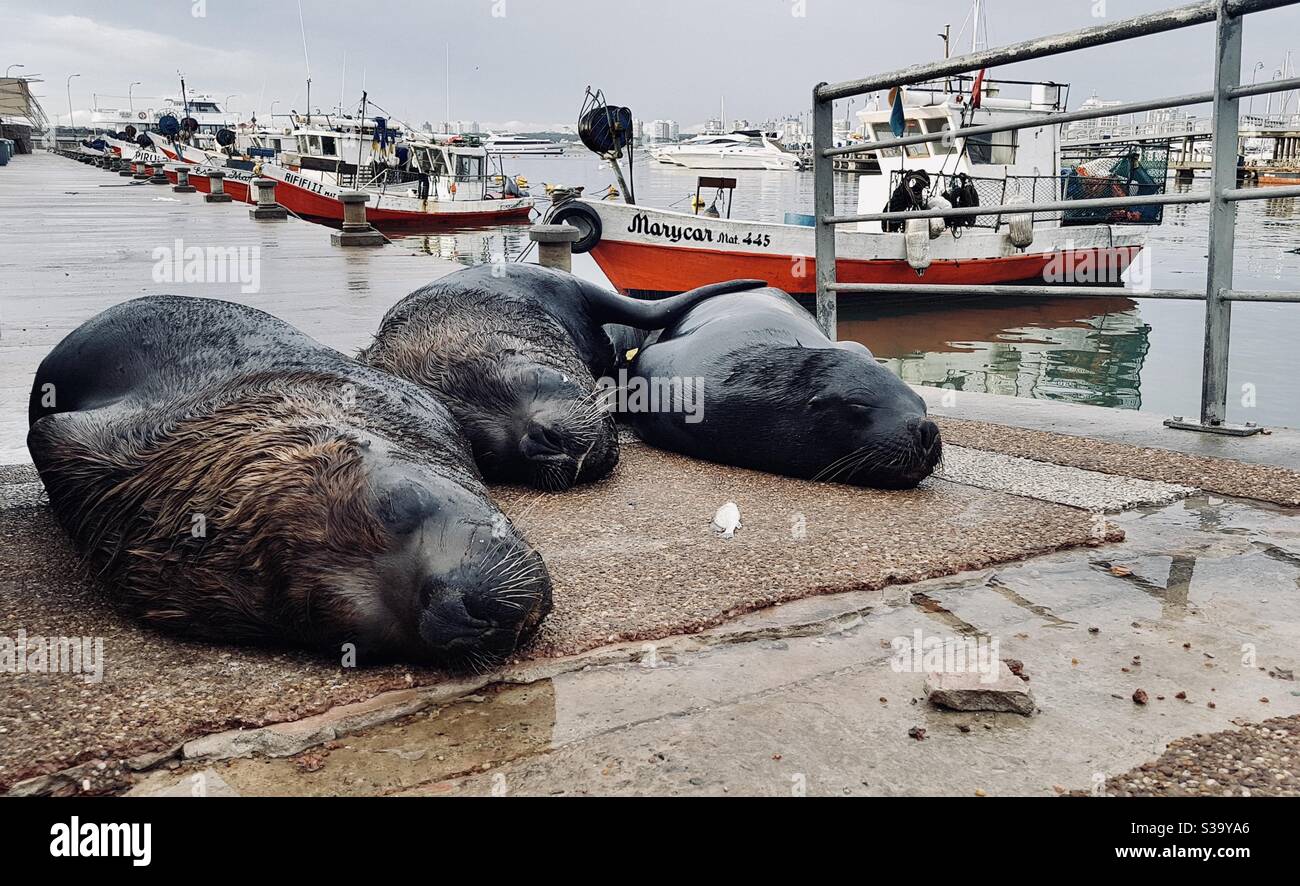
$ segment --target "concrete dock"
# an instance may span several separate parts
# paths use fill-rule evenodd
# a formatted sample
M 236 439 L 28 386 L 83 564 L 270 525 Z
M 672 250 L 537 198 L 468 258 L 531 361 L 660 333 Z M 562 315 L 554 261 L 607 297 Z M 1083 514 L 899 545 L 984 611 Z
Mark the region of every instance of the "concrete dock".
M 149 292 L 205 295 L 255 304 L 346 353 L 363 344 L 391 303 L 457 266 L 395 245 L 361 250 L 330 246 L 328 229 L 297 220 L 253 222 L 244 206 L 212 204 L 47 154 L 15 159 L 0 178 L 0 465 L 0 636 L 102 638 L 103 679 L 64 673 L 0 674 L 0 793 L 464 794 L 1299 794 L 1300 686 L 1292 679 L 1300 653 L 1300 434 L 1288 430 L 1237 440 L 1165 430 L 1157 416 L 948 391 L 924 390 L 949 445 L 942 474 L 913 491 L 895 493 L 813 484 L 687 460 L 632 442 L 610 481 L 556 496 L 503 487 L 495 495 L 546 558 L 556 581 L 555 610 L 535 643 L 499 672 L 462 678 L 404 666 L 350 670 L 301 652 L 205 646 L 153 633 L 118 616 L 84 575 L 51 515 L 24 448 L 27 395 L 36 364 L 64 334 L 108 305 Z M 921 636 L 981 640 L 1026 678 L 1036 714 L 944 711 L 925 700 L 926 672 L 899 662 L 897 642 Z M 256 280 L 164 279 L 176 242 L 256 257 Z M 709 532 L 713 510 L 729 499 L 740 506 L 744 527 L 729 541 Z

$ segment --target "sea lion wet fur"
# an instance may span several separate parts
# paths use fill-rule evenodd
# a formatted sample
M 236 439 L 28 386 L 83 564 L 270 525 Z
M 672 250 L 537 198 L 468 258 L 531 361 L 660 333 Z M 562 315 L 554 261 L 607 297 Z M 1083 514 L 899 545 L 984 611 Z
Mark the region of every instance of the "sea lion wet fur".
M 103 312 L 66 337 L 40 365 L 32 391 L 28 445 L 57 517 L 92 571 L 126 612 L 159 627 L 215 641 L 284 643 L 335 649 L 350 642 L 364 659 L 407 658 L 475 668 L 505 657 L 550 609 L 550 588 L 543 564 L 487 496 L 458 425 L 429 392 L 349 360 L 262 311 L 216 300 L 160 296 L 129 301 Z M 499 565 L 510 581 L 480 580 L 486 566 Z M 428 543 L 435 528 L 446 545 Z M 500 600 L 492 586 L 509 586 Z
M 609 386 L 597 382 L 610 379 L 620 362 L 603 324 L 620 323 L 651 330 L 667 325 L 702 300 L 724 293 L 763 285 L 760 281 L 740 280 L 709 286 L 652 303 L 621 296 L 565 272 L 526 264 L 494 264 L 459 270 L 407 296 L 386 314 L 372 344 L 359 354 L 359 361 L 427 387 L 443 400 L 464 428 L 480 468 L 490 481 L 522 482 L 550 491 L 607 477 L 618 461 L 618 432 L 608 405 Z

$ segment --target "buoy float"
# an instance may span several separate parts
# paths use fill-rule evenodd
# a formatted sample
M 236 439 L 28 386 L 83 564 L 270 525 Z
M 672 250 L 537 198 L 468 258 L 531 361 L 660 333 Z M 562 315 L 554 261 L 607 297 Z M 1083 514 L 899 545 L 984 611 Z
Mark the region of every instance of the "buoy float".
M 906 220 L 905 235 L 905 242 L 906 254 L 908 263 L 920 276 L 931 263 L 929 251 L 930 228 L 928 219 L 921 219 L 911 218 Z
M 941 217 L 937 217 L 928 219 L 929 231 L 929 236 L 931 240 L 937 238 L 945 231 L 947 224 L 946 219 Z M 926 204 L 926 209 L 952 209 L 952 203 L 941 195 L 935 195 L 930 197 Z
M 1008 216 L 1008 237 L 1013 246 L 1020 248 L 1025 248 L 1032 244 L 1034 238 L 1033 229 L 1033 216 L 1029 213 L 1016 213 Z M 1007 205 L 1028 203 L 1029 201 L 1022 195 L 1014 195 L 1006 200 Z

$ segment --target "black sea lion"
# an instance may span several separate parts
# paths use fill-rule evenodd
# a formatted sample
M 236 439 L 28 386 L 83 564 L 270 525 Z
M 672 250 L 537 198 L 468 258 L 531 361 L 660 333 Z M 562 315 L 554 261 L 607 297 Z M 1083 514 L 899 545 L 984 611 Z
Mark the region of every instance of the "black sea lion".
M 59 521 L 126 611 L 154 625 L 217 641 L 281 642 L 355 653 L 364 660 L 403 658 L 457 668 L 486 668 L 510 654 L 551 609 L 551 587 L 544 563 L 487 496 L 462 435 L 444 406 L 420 387 L 357 364 L 268 314 L 246 306 L 210 299 L 158 296 L 126 302 L 97 315 L 67 336 L 40 364 L 30 401 L 28 446 Z
M 527 264 L 479 265 L 453 273 L 409 295 L 387 312 L 371 345 L 359 354 L 359 361 L 433 389 L 460 422 L 470 440 L 479 466 L 489 481 L 518 482 L 553 491 L 606 477 L 618 460 L 617 429 L 598 379 L 609 378 L 616 367 L 614 346 L 601 325 L 614 322 L 642 329 L 662 328 L 702 300 L 724 293 L 763 286 L 762 281 L 740 280 L 712 285 L 654 302 L 624 297 L 564 272 Z
M 640 343 L 630 362 L 631 377 L 622 416 L 647 443 L 700 458 L 797 477 L 892 489 L 913 487 L 933 471 L 943 450 L 937 426 L 927 418 L 924 400 L 875 360 L 867 348 L 854 342 L 832 343 L 822 334 L 807 311 L 782 290 L 770 288 L 741 294 L 723 295 L 695 305 L 672 326 L 638 341 L 636 336 L 621 336 L 624 347 Z M 638 389 L 659 386 L 665 394 L 659 409 L 650 411 L 647 397 L 633 398 Z

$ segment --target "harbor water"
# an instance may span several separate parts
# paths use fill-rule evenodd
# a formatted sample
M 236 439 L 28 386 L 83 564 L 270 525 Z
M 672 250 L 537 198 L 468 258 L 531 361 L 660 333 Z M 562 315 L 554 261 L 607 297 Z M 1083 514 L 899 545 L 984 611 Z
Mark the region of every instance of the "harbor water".
M 1113 298 L 1008 298 L 879 302 L 853 295 L 840 297 L 839 337 L 862 342 L 906 380 L 926 385 L 1190 416 L 1198 412 L 1205 308 L 1200 303 L 1117 296 Z M 1300 369 L 1300 305 L 1240 303 L 1233 308 L 1228 416 L 1233 421 L 1300 428 L 1300 401 L 1290 393 Z M 1235 282 L 1240 289 L 1286 289 L 1300 278 L 1300 204 L 1294 199 L 1238 202 Z M 1195 204 L 1166 207 L 1163 225 L 1150 230 L 1146 251 L 1149 288 L 1197 288 L 1204 285 L 1208 206 Z M 723 171 L 716 174 L 737 178 L 731 216 L 779 222 L 786 211 L 812 212 L 812 172 Z M 471 264 L 516 256 L 528 246 L 526 225 L 393 237 L 399 247 Z M 585 187 L 585 195 L 599 194 L 616 182 L 612 168 L 591 154 L 572 152 L 562 156 L 506 157 L 505 171 L 525 176 L 534 193 L 542 194 L 544 184 Z M 631 171 L 638 203 L 689 212 L 699 171 L 667 166 L 639 154 Z M 854 177 L 841 175 L 835 188 L 840 209 L 855 208 Z M 589 256 L 575 256 L 574 272 L 608 285 Z M 1208 180 L 1199 178 L 1189 185 L 1170 182 L 1170 189 L 1208 189 Z M 706 206 L 716 196 L 705 191 Z

